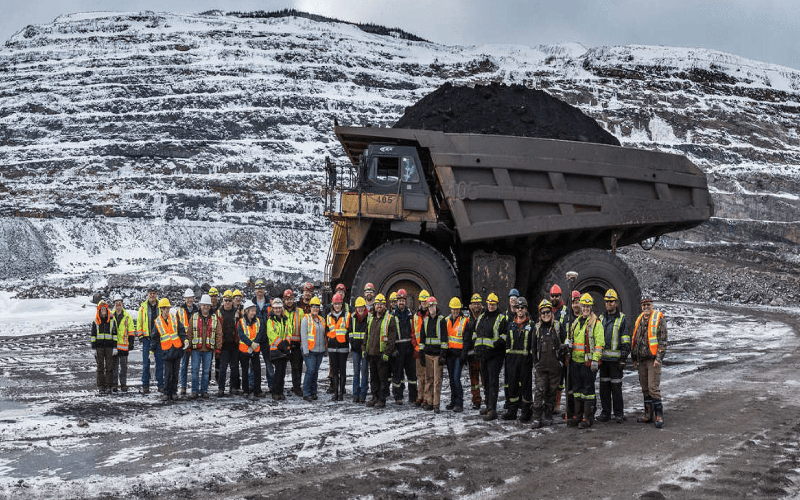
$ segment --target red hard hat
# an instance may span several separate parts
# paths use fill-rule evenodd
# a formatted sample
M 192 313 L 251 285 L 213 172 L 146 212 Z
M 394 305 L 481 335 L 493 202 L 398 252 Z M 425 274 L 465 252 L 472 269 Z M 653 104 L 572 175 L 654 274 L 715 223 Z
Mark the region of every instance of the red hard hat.
M 338 292 L 340 289 L 342 292 L 346 291 L 346 288 L 344 284 L 340 283 L 336 286 L 335 290 Z
M 436 300 L 435 297 L 431 296 L 426 300 L 426 304 L 429 306 L 434 305 L 438 305 Z
M 294 295 L 291 289 L 286 289 L 283 293 L 283 297 L 294 297 Z
M 401 288 L 402 289 L 397 290 L 396 294 L 398 299 L 402 298 L 406 300 L 408 295 L 406 290 Z
M 335 293 L 332 299 L 332 303 L 335 304 L 339 303 L 339 304 L 343 303 L 343 295 L 339 293 Z
M 307 282 L 303 285 L 303 289 L 304 291 L 306 290 L 313 291 L 314 289 L 313 283 Z
M 551 287 L 550 292 L 550 294 L 553 295 L 560 295 L 562 292 L 562 290 L 559 285 L 555 284 Z
M 366 291 L 370 290 L 374 292 L 375 290 L 375 288 L 373 284 L 371 283 L 367 283 L 364 288 L 364 291 Z
M 572 294 L 572 298 L 574 299 L 576 298 L 580 299 L 581 294 L 580 293 L 578 290 L 573 290 Z

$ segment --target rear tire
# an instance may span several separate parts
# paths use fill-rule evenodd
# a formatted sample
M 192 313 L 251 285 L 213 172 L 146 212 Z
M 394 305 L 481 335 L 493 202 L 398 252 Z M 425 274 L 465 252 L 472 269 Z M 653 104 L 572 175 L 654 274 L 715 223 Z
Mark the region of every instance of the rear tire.
M 388 298 L 389 293 L 400 288 L 405 288 L 409 295 L 409 307 L 414 308 L 420 291 L 425 289 L 435 296 L 440 304 L 445 304 L 454 296 L 460 297 L 460 285 L 453 266 L 439 251 L 429 244 L 414 239 L 401 239 L 387 242 L 379 246 L 367 256 L 356 273 L 352 286 L 352 296 L 357 297 L 362 295 L 364 287 L 367 283 L 374 283 L 377 293 L 383 293 Z
M 579 275 L 572 288 L 592 295 L 594 302 L 594 310 L 597 315 L 605 314 L 604 295 L 609 288 L 615 289 L 619 297 L 619 306 L 632 322 L 640 314 L 639 302 L 641 295 L 641 290 L 637 278 L 625 262 L 611 252 L 591 248 L 578 250 L 567 255 L 556 262 L 547 273 L 543 285 L 542 296 L 549 298 L 549 289 L 554 283 L 562 287 L 562 298 L 569 307 L 572 299 L 568 296 L 570 288 L 565 276 L 568 271 L 576 271 Z

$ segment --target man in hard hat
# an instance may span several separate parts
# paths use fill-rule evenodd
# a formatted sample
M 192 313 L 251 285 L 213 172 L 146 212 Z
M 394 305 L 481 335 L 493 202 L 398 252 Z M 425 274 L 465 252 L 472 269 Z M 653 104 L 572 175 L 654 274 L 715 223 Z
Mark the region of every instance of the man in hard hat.
M 252 393 L 253 397 L 262 396 L 261 381 L 260 351 L 265 333 L 265 326 L 256 315 L 255 304 L 249 300 L 243 304 L 244 315 L 237 322 L 237 330 L 239 355 L 242 372 L 241 377 L 243 396 L 247 399 Z M 253 384 L 250 383 L 250 375 L 251 369 L 253 374 Z
M 373 305 L 374 303 L 376 290 L 374 285 L 371 283 L 367 283 L 364 288 L 363 292 L 368 311 L 373 313 Z
M 499 380 L 504 361 L 508 324 L 506 316 L 498 310 L 499 299 L 495 293 L 490 293 L 486 300 L 486 311 L 481 314 L 475 323 L 471 335 L 476 355 L 480 358 L 482 374 L 486 390 L 486 407 L 479 411 L 487 422 L 498 418 L 497 409 L 497 404 L 499 389 Z
M 646 297 L 641 300 L 642 312 L 637 319 L 634 326 L 631 342 L 631 356 L 635 366 L 638 370 L 644 401 L 644 416 L 636 420 L 642 423 L 654 423 L 656 428 L 662 428 L 664 424 L 662 398 L 660 389 L 661 371 L 667 345 L 667 324 L 663 312 L 653 310 L 653 298 Z
M 311 313 L 311 306 L 310 302 L 313 297 L 314 286 L 311 282 L 307 282 L 303 285 L 302 292 L 302 296 L 298 302 L 297 307 L 303 310 L 304 315 Z
M 208 389 L 210 378 L 210 370 L 212 357 L 222 343 L 222 326 L 218 315 L 211 311 L 212 303 L 209 295 L 205 294 L 201 297 L 199 311 L 192 314 L 187 324 L 188 351 L 191 357 L 192 375 L 192 383 L 191 398 L 195 399 L 199 397 L 208 398 Z
M 346 365 L 349 352 L 349 341 L 348 336 L 351 318 L 349 313 L 344 308 L 344 295 L 337 292 L 332 296 L 331 311 L 326 317 L 327 329 L 327 349 L 330 366 L 331 379 L 330 386 L 333 390 L 331 401 L 343 401 L 346 390 Z
M 347 298 L 346 291 L 346 287 L 342 282 L 336 285 L 334 294 L 338 293 L 338 294 L 342 295 L 343 299 L 343 309 L 346 313 L 351 314 L 351 310 Z
M 193 315 L 200 310 L 195 303 L 195 296 L 194 291 L 190 288 L 186 288 L 184 295 L 184 304 L 178 309 L 177 316 L 179 321 L 184 325 L 184 329 L 188 332 L 188 324 Z M 185 398 L 186 394 L 188 369 L 191 359 L 191 351 L 187 348 L 181 361 L 180 376 L 180 395 Z
M 483 312 L 483 300 L 480 294 L 474 293 L 471 297 L 469 307 L 469 316 L 468 323 L 466 327 L 465 344 L 464 348 L 467 355 L 467 363 L 470 382 L 471 392 L 472 410 L 481 410 L 481 389 L 483 388 L 485 393 L 485 384 L 482 377 L 481 368 L 481 362 L 479 357 L 475 355 L 471 334 L 478 319 Z
M 423 289 L 418 296 L 418 309 L 413 318 L 412 326 L 414 354 L 417 382 L 417 397 L 413 404 L 417 407 L 422 407 L 426 402 L 424 398 L 427 391 L 427 383 L 426 374 L 419 348 L 419 341 L 421 329 L 428 312 L 428 307 L 426 302 L 429 297 L 429 292 Z
M 256 307 L 256 315 L 262 323 L 265 325 L 271 314 L 271 302 L 266 295 L 266 285 L 264 279 L 258 279 L 255 283 L 255 290 L 256 294 L 252 301 Z M 264 361 L 266 380 L 268 391 L 274 383 L 274 367 L 270 359 L 270 350 L 268 345 L 262 345 L 260 351 Z M 235 290 L 232 294 L 234 301 L 234 308 L 238 308 L 236 292 L 239 290 Z M 255 384 L 252 370 L 249 381 L 250 385 Z M 266 336 L 263 341 L 266 343 Z M 241 318 L 241 308 L 240 313 Z
M 535 390 L 533 408 L 533 428 L 552 425 L 553 421 L 553 413 L 556 406 L 556 398 L 562 379 L 563 366 L 561 361 L 565 355 L 564 344 L 567 334 L 559 322 L 554 316 L 553 304 L 546 299 L 541 301 L 538 307 L 539 313 L 539 319 L 536 324 L 532 350 L 535 376 Z
M 228 297 L 223 296 L 222 305 L 218 312 L 222 330 L 222 342 L 218 347 L 220 350 L 220 361 L 219 365 L 220 369 L 218 379 L 218 396 L 223 396 L 225 387 L 228 368 L 230 368 L 230 383 L 229 388 L 230 394 L 237 394 L 241 393 L 241 384 L 239 354 L 239 339 L 237 329 L 237 312 L 233 305 L 232 292 Z
M 163 357 L 165 382 L 163 399 L 171 401 L 176 399 L 181 358 L 184 354 L 184 349 L 187 345 L 184 326 L 171 311 L 171 304 L 167 298 L 161 298 L 158 304 L 160 312 L 154 323 L 156 336 L 153 340 Z
M 612 415 L 617 423 L 621 423 L 625 420 L 622 387 L 623 369 L 630 351 L 630 338 L 626 315 L 619 310 L 619 299 L 617 293 L 614 289 L 608 289 L 604 296 L 606 313 L 599 318 L 603 326 L 605 345 L 603 350 L 599 372 L 599 388 L 602 410 L 597 420 L 603 422 L 608 421 Z
M 134 342 L 136 331 L 133 319 L 123 306 L 123 298 L 120 293 L 114 296 L 114 310 L 111 316 L 111 332 L 116 336 L 116 348 L 117 352 L 113 357 L 113 384 L 115 389 L 119 386 L 122 392 L 128 392 L 127 381 L 128 356 L 130 350 L 134 349 Z
M 238 312 L 239 318 L 242 318 L 244 315 L 244 309 L 242 304 L 243 300 L 243 293 L 240 289 L 236 289 L 232 291 L 233 303 L 234 307 Z
M 266 323 L 266 335 L 268 339 L 268 345 L 270 362 L 273 366 L 273 370 L 274 376 L 271 388 L 272 399 L 278 401 L 285 400 L 284 389 L 286 374 L 286 368 L 289 358 L 291 346 L 292 326 L 287 317 L 284 311 L 284 303 L 280 298 L 276 297 L 272 300 L 270 317 Z M 262 349 L 268 346 L 266 344 L 262 344 Z
M 549 302 L 551 303 L 554 317 L 553 319 L 558 322 L 560 326 L 560 330 L 566 332 L 568 328 L 567 324 L 566 324 L 569 319 L 569 308 L 562 300 L 562 288 L 557 284 L 553 284 L 550 290 L 550 297 Z
M 433 410 L 436 414 L 440 413 L 440 402 L 443 370 L 446 360 L 446 353 L 448 345 L 447 322 L 445 316 L 439 314 L 437 300 L 431 295 L 427 300 L 428 313 L 420 333 L 420 354 L 425 355 L 422 359 L 426 372 L 426 390 L 424 410 Z
M 301 346 L 306 366 L 306 372 L 303 381 L 303 399 L 310 402 L 316 400 L 318 396 L 318 371 L 326 350 L 325 329 L 325 320 L 320 316 L 321 302 L 319 298 L 315 296 L 309 300 L 309 314 L 304 314 L 301 324 Z
M 158 348 L 156 344 L 151 338 L 155 333 L 154 326 L 156 319 L 159 315 L 157 290 L 152 287 L 148 289 L 147 298 L 140 306 L 136 323 L 137 327 L 137 336 L 141 339 L 142 345 L 142 355 L 143 359 L 142 368 L 142 390 L 143 394 L 149 394 L 150 374 L 150 353 L 153 353 L 155 364 L 155 378 L 157 383 L 158 391 L 163 393 L 164 383 L 164 377 L 162 353 Z
M 366 300 L 362 297 L 358 297 L 355 302 L 355 311 L 351 318 L 349 335 L 350 349 L 352 353 L 353 371 L 353 403 L 365 403 L 368 390 L 368 363 L 366 358 L 362 355 L 369 314 L 366 307 Z
M 520 421 L 525 422 L 530 421 L 532 412 L 531 407 L 533 399 L 532 394 L 532 371 L 533 363 L 532 346 L 534 338 L 534 323 L 528 311 L 527 299 L 520 297 L 514 303 L 515 314 L 508 326 L 505 360 L 508 394 L 508 409 L 502 416 L 503 420 L 515 420 L 518 415 L 518 411 L 521 407 Z
M 509 326 L 516 316 L 515 308 L 516 302 L 520 296 L 519 292 L 516 288 L 512 288 L 509 292 L 508 303 L 509 301 L 509 309 L 504 313 L 509 324 Z M 509 409 L 510 398 L 508 382 L 509 376 L 508 369 L 508 365 L 504 362 L 504 409 Z
M 463 389 L 461 381 L 461 376 L 463 365 L 466 361 L 467 356 L 467 352 L 464 348 L 464 331 L 469 319 L 462 314 L 462 305 L 461 300 L 457 297 L 452 297 L 449 302 L 450 315 L 447 317 L 446 324 L 448 337 L 446 355 L 446 362 L 450 387 L 451 400 L 445 409 L 457 412 L 463 412 Z
M 409 403 L 413 404 L 418 399 L 416 362 L 414 358 L 415 351 L 414 347 L 415 339 L 413 328 L 414 314 L 407 305 L 408 297 L 407 291 L 401 288 L 396 293 L 396 305 L 392 312 L 398 322 L 398 336 L 395 345 L 395 356 L 393 360 L 392 377 L 392 390 L 394 398 L 396 404 L 401 405 L 404 397 L 403 392 L 407 380 L 408 386 Z
M 389 370 L 391 357 L 394 351 L 399 326 L 396 318 L 388 313 L 385 296 L 379 293 L 374 300 L 374 309 L 368 318 L 367 331 L 365 337 L 365 353 L 369 363 L 370 381 L 372 397 L 368 402 L 366 406 L 384 408 L 389 394 Z
M 103 300 L 100 300 L 97 306 L 96 316 L 94 321 L 91 326 L 91 346 L 95 353 L 95 357 L 97 366 L 96 371 L 96 376 L 98 391 L 100 396 L 112 393 L 113 379 L 113 355 L 115 354 L 117 343 L 117 339 L 111 327 L 110 315 L 107 303 Z
M 580 298 L 581 315 L 575 322 L 572 327 L 567 344 L 571 350 L 570 367 L 570 384 L 574 400 L 573 417 L 568 420 L 568 425 L 583 428 L 591 427 L 594 421 L 595 405 L 595 384 L 596 376 L 605 343 L 605 338 L 602 325 L 593 311 L 593 297 L 588 293 L 584 293 Z
M 566 329 L 568 337 L 572 329 L 576 321 L 581 315 L 580 301 L 581 293 L 577 290 L 573 290 L 571 296 L 571 302 L 566 323 Z M 567 422 L 574 417 L 574 407 L 575 409 L 574 399 L 571 388 L 566 387 L 567 395 L 565 405 L 565 418 Z M 565 389 L 565 381 L 568 370 L 568 356 L 571 356 L 571 353 L 565 356 L 564 369 L 564 374 L 562 377 L 561 389 L 557 395 L 557 402 L 556 411 L 560 406 L 560 399 L 559 394 Z M 582 414 L 578 419 L 579 421 L 582 417 Z
M 294 294 L 291 289 L 287 289 L 282 293 L 284 310 L 290 331 L 290 345 L 289 362 L 291 369 L 292 391 L 296 396 L 302 397 L 302 379 L 303 353 L 301 345 L 301 335 L 300 331 L 302 319 L 304 315 L 304 311 L 296 306 Z
M 397 302 L 397 293 L 393 291 L 393 292 L 390 293 L 388 304 L 388 309 L 391 313 L 395 310 Z
M 212 287 L 208 289 L 208 294 L 211 300 L 211 314 L 218 314 L 222 304 L 219 299 L 219 293 L 217 288 Z M 221 355 L 221 347 L 219 344 L 214 353 L 214 380 L 219 386 L 220 357 Z

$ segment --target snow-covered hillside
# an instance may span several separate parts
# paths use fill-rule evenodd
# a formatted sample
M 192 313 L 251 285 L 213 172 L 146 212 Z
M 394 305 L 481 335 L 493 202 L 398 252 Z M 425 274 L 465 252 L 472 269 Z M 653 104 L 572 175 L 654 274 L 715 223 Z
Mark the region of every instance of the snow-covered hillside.
M 252 274 L 290 280 L 321 277 L 330 228 L 321 213 L 322 164 L 326 155 L 345 161 L 331 129 L 335 118 L 340 124 L 391 126 L 412 103 L 446 81 L 465 84 L 499 81 L 542 88 L 595 118 L 626 145 L 685 154 L 708 173 L 718 217 L 691 234 L 692 240 L 764 240 L 800 244 L 800 71 L 709 50 L 637 46 L 587 48 L 576 44 L 547 46 L 446 46 L 365 32 L 353 25 L 287 16 L 267 19 L 143 12 L 74 14 L 18 31 L 0 51 L 0 224 L 0 247 L 18 255 L 0 269 L 5 286 L 38 282 L 74 284 L 87 288 L 169 281 L 176 284 L 241 281 Z

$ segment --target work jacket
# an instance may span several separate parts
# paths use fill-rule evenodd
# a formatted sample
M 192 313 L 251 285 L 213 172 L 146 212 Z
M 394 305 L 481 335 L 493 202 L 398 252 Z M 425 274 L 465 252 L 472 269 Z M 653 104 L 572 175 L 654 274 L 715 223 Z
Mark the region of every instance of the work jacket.
M 475 322 L 471 335 L 476 355 L 481 358 L 488 358 L 504 354 L 506 343 L 508 323 L 506 316 L 498 310 L 492 312 L 486 311 L 481 314 Z
M 365 310 L 363 317 L 359 317 L 357 313 L 353 313 L 351 317 L 350 326 L 348 337 L 351 351 L 356 352 L 362 352 L 368 323 L 369 313 Z
M 150 335 L 152 343 L 150 348 L 161 349 L 163 359 L 173 359 L 183 355 L 186 344 L 186 335 L 184 325 L 178 320 L 176 315 L 170 312 L 167 321 L 159 314 L 154 323 L 154 330 Z
M 600 316 L 600 320 L 603 326 L 605 343 L 602 355 L 602 361 L 625 361 L 629 355 L 631 342 L 629 333 L 627 319 L 624 313 L 620 313 L 619 309 L 613 314 L 608 314 Z
M 100 311 L 100 307 L 97 308 L 96 318 L 95 319 L 91 326 L 91 345 L 93 349 L 102 348 L 115 348 L 117 344 L 117 340 L 116 333 L 112 330 L 110 321 L 111 315 L 106 306 L 104 306 L 108 312 L 105 319 L 101 318 L 99 311 Z
M 239 343 L 238 346 L 240 353 L 257 355 L 260 351 L 260 344 L 266 341 L 265 332 L 265 326 L 257 316 L 254 316 L 252 320 L 248 320 L 248 318 L 243 317 L 236 322 L 236 330 Z M 253 353 L 247 353 L 252 345 Z M 234 306 L 233 311 L 237 310 Z
M 111 310 L 111 331 L 115 334 L 118 353 L 121 356 L 127 356 L 130 349 L 133 349 L 136 332 L 133 319 L 127 310 L 123 309 L 121 315 L 118 319 L 115 313 Z
M 365 354 L 371 356 L 383 356 L 385 362 L 394 353 L 397 334 L 399 327 L 397 318 L 390 314 L 387 310 L 380 316 L 373 312 L 368 315 L 368 319 L 367 330 L 365 338 Z
M 573 342 L 573 346 L 571 358 L 572 362 L 591 364 L 592 361 L 600 361 L 605 343 L 605 337 L 602 324 L 592 311 L 588 318 L 580 317 L 573 324 L 573 329 L 570 336 Z
M 150 338 L 151 334 L 154 330 L 154 323 L 159 314 L 159 310 L 157 306 L 157 302 L 154 304 L 150 304 L 148 300 L 142 302 L 138 311 L 138 315 L 136 324 L 137 328 L 137 334 L 139 337 Z
M 644 313 L 640 314 L 636 321 L 634 328 L 632 341 L 631 356 L 634 361 L 644 361 L 656 358 L 659 362 L 663 361 L 666 352 L 667 340 L 667 327 L 663 312 L 659 311 L 653 310 L 648 318 L 644 319 Z
M 464 334 L 468 322 L 468 318 L 460 314 L 454 319 L 449 315 L 447 316 L 446 323 L 448 338 L 447 344 L 448 356 L 455 356 L 460 357 L 464 349 Z
M 528 356 L 532 355 L 532 349 L 534 338 L 534 323 L 528 314 L 522 323 L 516 321 L 516 316 L 508 323 L 506 355 L 517 355 Z
M 266 335 L 269 346 L 270 354 L 270 360 L 284 359 L 288 356 L 291 340 L 291 326 L 287 320 L 287 318 L 283 313 L 279 316 L 273 312 L 270 316 L 266 323 Z
M 189 345 L 189 349 L 200 352 L 219 351 L 222 344 L 222 322 L 217 314 L 209 312 L 208 316 L 203 316 L 201 312 L 196 312 L 191 316 L 187 330 L 187 337 Z
M 420 353 L 429 356 L 439 356 L 447 352 L 448 344 L 447 317 L 438 314 L 434 318 L 429 315 L 425 318 L 420 334 Z

